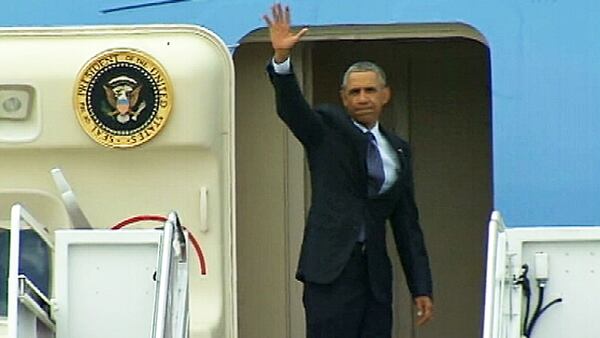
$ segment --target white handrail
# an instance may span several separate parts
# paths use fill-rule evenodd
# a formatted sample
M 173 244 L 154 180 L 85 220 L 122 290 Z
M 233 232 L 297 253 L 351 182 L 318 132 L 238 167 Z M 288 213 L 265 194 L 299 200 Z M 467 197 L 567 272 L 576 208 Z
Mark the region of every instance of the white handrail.
M 189 318 L 188 313 L 188 278 L 187 271 L 188 267 L 187 256 L 187 246 L 185 234 L 176 214 L 177 213 L 171 212 L 164 226 L 160 250 L 159 262 L 160 266 L 157 276 L 157 292 L 154 310 L 154 316 L 152 332 L 152 338 L 182 338 L 187 337 L 188 333 Z
M 487 258 L 485 299 L 484 308 L 484 316 L 483 333 L 482 338 L 500 338 L 495 335 L 498 330 L 499 322 L 498 317 L 502 307 L 502 290 L 497 289 L 503 287 L 502 283 L 498 284 L 497 281 L 500 276 L 497 275 L 499 267 L 499 262 L 502 257 L 498 257 L 499 241 L 500 234 L 504 232 L 504 223 L 501 215 L 499 211 L 494 211 L 490 218 L 488 230 Z
M 48 323 L 49 318 L 39 306 L 35 307 L 31 302 L 35 302 L 26 294 L 22 290 L 25 284 L 24 279 L 19 274 L 20 240 L 21 230 L 24 223 L 28 224 L 34 231 L 46 244 L 52 250 L 54 250 L 54 242 L 44 226 L 25 210 L 23 206 L 19 204 L 14 204 L 11 209 L 11 218 L 10 222 L 11 226 L 9 256 L 8 297 L 8 338 L 19 338 L 19 323 L 18 318 L 19 310 L 19 301 L 32 310 L 32 313 L 43 322 L 47 324 L 48 328 L 54 330 L 52 322 Z M 36 287 L 34 291 L 39 291 Z M 48 300 L 45 296 L 43 299 Z

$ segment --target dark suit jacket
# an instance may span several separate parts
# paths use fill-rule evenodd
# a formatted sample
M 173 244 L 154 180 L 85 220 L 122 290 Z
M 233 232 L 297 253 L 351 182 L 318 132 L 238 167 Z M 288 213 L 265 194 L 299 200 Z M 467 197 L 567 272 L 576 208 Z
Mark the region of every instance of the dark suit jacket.
M 401 168 L 397 182 L 387 191 L 376 198 L 368 198 L 367 188 L 366 152 L 368 139 L 353 123 L 349 116 L 343 109 L 332 106 L 323 106 L 313 110 L 303 97 L 294 74 L 282 75 L 276 73 L 270 64 L 267 69 L 275 89 L 277 113 L 304 146 L 307 156 L 311 177 L 312 199 L 304 234 L 296 278 L 302 281 L 325 284 L 332 282 L 342 271 L 355 245 L 362 225 L 366 226 L 366 241 L 369 276 L 371 287 L 376 298 L 381 301 L 390 302 L 392 297 L 392 280 L 391 263 L 386 252 L 385 237 L 385 222 L 389 219 L 410 291 L 413 297 L 432 294 L 431 274 L 414 196 L 413 181 L 408 143 L 388 132 L 380 126 L 380 130 L 397 152 Z

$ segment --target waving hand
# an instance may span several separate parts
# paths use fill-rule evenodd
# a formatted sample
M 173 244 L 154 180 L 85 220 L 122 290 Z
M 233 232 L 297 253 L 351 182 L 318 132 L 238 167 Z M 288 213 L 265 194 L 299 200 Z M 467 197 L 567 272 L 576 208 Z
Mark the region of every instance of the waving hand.
M 288 5 L 283 8 L 281 4 L 277 3 L 272 6 L 272 17 L 266 14 L 263 17 L 269 28 L 270 34 L 270 38 L 275 54 L 274 56 L 275 62 L 280 63 L 284 61 L 289 57 L 291 50 L 308 30 L 308 28 L 304 28 L 295 34 L 291 31 L 290 25 L 291 21 L 291 15 Z

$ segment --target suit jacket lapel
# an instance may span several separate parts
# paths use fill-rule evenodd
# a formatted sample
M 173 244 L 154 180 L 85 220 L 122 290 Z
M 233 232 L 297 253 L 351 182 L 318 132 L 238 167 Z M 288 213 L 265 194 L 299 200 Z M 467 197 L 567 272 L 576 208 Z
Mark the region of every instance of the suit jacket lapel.
M 332 111 L 333 115 L 332 117 L 338 121 L 334 124 L 338 126 L 340 131 L 349 142 L 357 155 L 357 164 L 356 168 L 359 181 L 358 183 L 365 195 L 367 192 L 367 179 L 366 156 L 368 138 L 354 123 L 346 111 L 338 108 Z
M 355 126 L 347 112 L 339 106 L 328 104 L 316 106 L 316 111 L 322 115 L 326 123 L 337 129 L 343 136 L 344 140 L 348 140 L 348 144 L 352 149 L 356 155 L 356 158 L 348 159 L 352 161 L 356 160 L 356 164 L 351 166 L 353 170 L 357 170 L 353 173 L 358 181 L 356 183 L 362 193 L 367 194 L 367 174 L 366 163 L 367 137 Z
M 343 131 L 348 137 L 352 145 L 356 152 L 358 165 L 357 166 L 357 176 L 360 180 L 361 189 L 366 195 L 367 191 L 367 184 L 368 180 L 367 173 L 366 160 L 367 142 L 369 142 L 367 137 L 352 121 L 348 116 L 346 121 L 343 125 Z

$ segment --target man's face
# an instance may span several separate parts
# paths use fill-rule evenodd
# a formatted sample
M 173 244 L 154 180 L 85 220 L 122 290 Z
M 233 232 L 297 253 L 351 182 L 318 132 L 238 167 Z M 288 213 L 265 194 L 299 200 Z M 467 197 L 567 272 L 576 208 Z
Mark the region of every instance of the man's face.
M 390 92 L 389 88 L 383 85 L 374 71 L 365 71 L 363 72 L 353 72 L 349 74 L 346 86 L 340 90 L 341 99 L 347 111 L 354 120 L 369 128 L 373 127 L 380 117 L 383 107 L 390 100 Z

